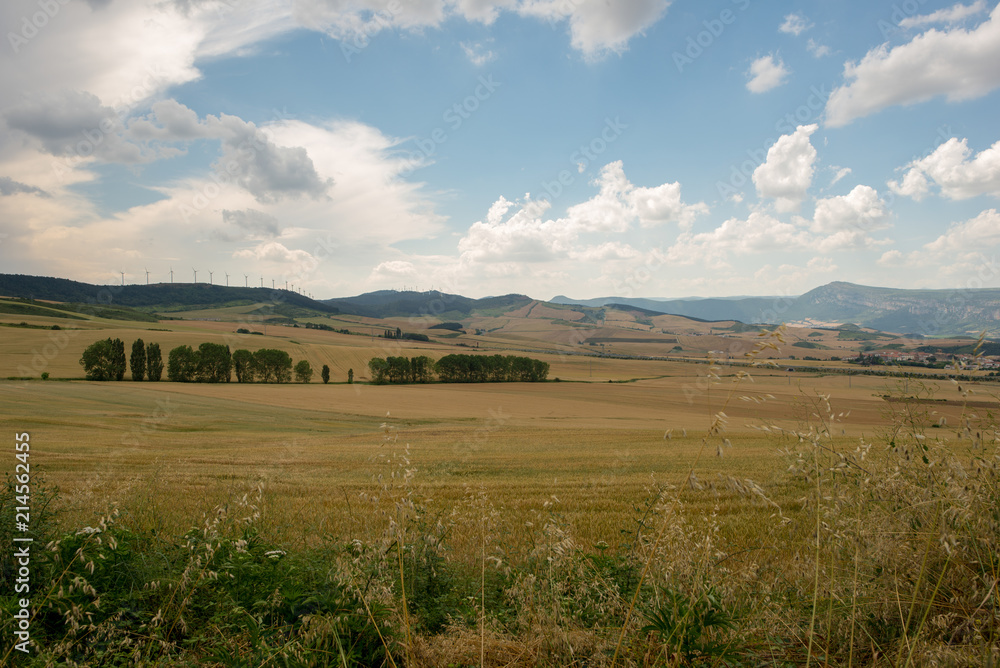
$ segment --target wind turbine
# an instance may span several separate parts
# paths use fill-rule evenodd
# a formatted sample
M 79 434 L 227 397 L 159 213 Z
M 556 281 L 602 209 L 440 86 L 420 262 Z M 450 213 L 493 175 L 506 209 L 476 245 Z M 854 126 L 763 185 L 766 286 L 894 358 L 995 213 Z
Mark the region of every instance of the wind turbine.
M 272 278 L 272 290 L 274 289 L 275 285 L 275 279 Z
M 170 282 L 172 285 L 173 281 L 173 275 L 174 273 L 172 267 L 171 267 L 169 272 L 170 274 Z
M 122 286 L 124 286 L 124 280 L 125 272 L 126 271 L 122 270 L 120 272 L 122 279 Z
M 149 273 L 148 269 L 145 269 L 146 279 L 146 284 L 149 285 Z
M 263 276 L 261 276 L 260 279 L 260 287 L 263 288 Z
M 212 285 L 213 275 L 214 272 L 210 271 L 209 270 L 210 278 L 210 285 Z
M 249 275 L 245 274 L 245 287 L 248 287 L 248 276 Z
M 228 284 L 229 276 L 228 272 L 225 273 L 226 279 L 226 285 L 228 288 Z
M 194 274 L 194 283 L 197 284 L 197 270 L 193 268 L 192 267 Z

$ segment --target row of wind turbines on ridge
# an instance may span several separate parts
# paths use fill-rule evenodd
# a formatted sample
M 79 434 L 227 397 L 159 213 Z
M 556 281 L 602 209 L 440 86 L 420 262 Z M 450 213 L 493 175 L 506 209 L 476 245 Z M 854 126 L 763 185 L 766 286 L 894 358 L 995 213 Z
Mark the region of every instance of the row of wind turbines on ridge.
M 290 288 L 288 281 L 285 281 L 285 290 L 289 290 L 297 292 L 300 294 L 305 294 L 311 298 L 314 296 L 310 293 L 303 293 L 300 287 L 297 291 L 293 283 Z M 209 277 L 208 285 L 214 285 L 213 280 L 215 271 L 208 271 Z M 121 285 L 125 286 L 125 277 L 126 273 L 124 269 L 119 272 L 121 275 Z M 198 283 L 197 277 L 198 273 L 197 269 L 192 268 L 194 283 Z M 146 285 L 150 285 L 149 281 L 150 271 L 144 268 L 146 279 Z M 169 270 L 170 278 L 170 284 L 173 284 L 174 272 L 172 266 Z M 230 273 L 224 272 L 226 279 L 225 286 L 229 287 Z M 249 287 L 249 274 L 244 274 L 245 282 L 245 287 Z M 260 279 L 260 287 L 264 288 L 264 278 L 261 274 Z M 276 283 L 276 279 L 272 279 L 272 289 L 277 289 Z

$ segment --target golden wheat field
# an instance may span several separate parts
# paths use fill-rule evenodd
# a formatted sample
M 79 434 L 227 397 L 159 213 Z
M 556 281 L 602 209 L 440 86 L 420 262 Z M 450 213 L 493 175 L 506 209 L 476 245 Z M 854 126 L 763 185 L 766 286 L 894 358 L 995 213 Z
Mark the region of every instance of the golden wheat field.
M 47 370 L 50 381 L 0 381 L 4 429 L 31 432 L 38 451 L 32 462 L 60 491 L 66 524 L 83 523 L 113 508 L 146 508 L 183 529 L 219 503 L 263 484 L 267 490 L 269 522 L 277 540 L 306 541 L 324 531 L 346 539 L 374 535 L 383 527 L 360 499 L 376 494 L 407 459 L 407 486 L 436 513 L 451 513 L 472 490 L 488 495 L 512 537 L 543 512 L 558 512 L 582 543 L 615 542 L 659 484 L 681 485 L 692 470 L 707 484 L 690 495 L 700 512 L 718 508 L 736 534 L 754 532 L 748 517 L 774 510 L 736 502 L 721 482 L 728 477 L 754 480 L 776 501 L 796 501 L 786 479 L 788 437 L 759 430 L 765 424 L 800 430 L 820 421 L 820 397 L 827 397 L 838 419 L 831 432 L 846 447 L 878 435 L 893 408 L 881 396 L 906 388 L 887 378 L 787 371 L 780 360 L 758 368 L 707 365 L 707 359 L 679 360 L 623 359 L 559 353 L 562 335 L 551 318 L 576 313 L 533 304 L 499 318 L 482 318 L 477 326 L 494 330 L 468 344 L 490 353 L 528 350 L 551 366 L 549 383 L 376 386 L 366 384 L 368 358 L 389 355 L 438 357 L 462 349 L 442 342 L 396 342 L 372 334 L 412 321 L 338 317 L 329 321 L 361 335 L 271 325 L 258 337 L 234 333 L 246 306 L 184 313 L 189 319 L 152 323 L 3 316 L 1 320 L 64 330 L 0 327 L 0 377 Z M 102 336 L 159 343 L 164 354 L 175 346 L 210 341 L 235 347 L 272 347 L 331 370 L 331 383 L 267 385 L 85 382 L 79 360 L 85 347 Z M 665 315 L 656 322 L 710 347 L 722 340 L 711 335 L 714 326 Z M 958 423 L 962 402 L 936 401 L 927 419 L 945 425 Z M 610 322 L 588 335 L 637 336 L 649 327 Z M 927 381 L 928 390 L 944 400 L 957 394 L 953 382 Z M 726 415 L 724 440 L 705 438 L 720 410 Z M 754 335 L 731 339 L 749 350 Z M 624 343 L 618 349 L 643 348 L 643 343 Z M 346 384 L 349 369 L 360 383 Z M 791 329 L 789 342 L 805 334 Z
M 789 443 L 758 428 L 769 423 L 796 429 L 818 419 L 815 403 L 825 394 L 840 417 L 835 432 L 846 444 L 876 434 L 885 421 L 890 379 L 795 373 L 772 367 L 752 368 L 744 379 L 736 367 L 718 366 L 712 379 L 709 364 L 543 354 L 558 382 L 539 384 L 375 386 L 342 382 L 352 367 L 363 381 L 367 358 L 383 354 L 440 355 L 441 346 L 426 342 L 389 349 L 377 339 L 301 329 L 243 341 L 287 349 L 294 359 L 307 358 L 315 368 L 329 363 L 334 383 L 270 385 L 86 382 L 77 359 L 97 333 L 89 329 L 57 332 L 3 328 L 0 355 L 8 374 L 54 341 L 65 344 L 45 363 L 53 378 L 48 381 L 0 381 L 4 430 L 29 430 L 37 449 L 33 462 L 61 490 L 69 522 L 82 522 L 115 506 L 136 507 L 136 501 L 163 506 L 180 528 L 223 500 L 262 483 L 267 487 L 274 537 L 301 540 L 320 529 L 351 537 L 375 530 L 358 496 L 375 491 L 406 451 L 413 474 L 410 483 L 436 512 L 447 512 L 471 490 L 484 490 L 497 505 L 513 536 L 551 501 L 583 542 L 613 541 L 656 483 L 681 484 L 694 465 L 709 483 L 722 475 L 749 478 L 765 486 L 776 482 L 788 463 L 779 451 Z M 193 341 L 233 342 L 229 323 L 172 321 L 144 328 L 131 323 L 100 330 L 100 335 L 159 342 L 164 350 Z M 729 417 L 724 452 L 702 440 L 719 410 Z M 699 506 L 732 505 L 730 496 L 708 488 L 695 494 Z M 937 402 L 933 419 L 956 423 L 962 408 L 958 402 Z M 931 383 L 940 398 L 956 392 L 950 382 Z

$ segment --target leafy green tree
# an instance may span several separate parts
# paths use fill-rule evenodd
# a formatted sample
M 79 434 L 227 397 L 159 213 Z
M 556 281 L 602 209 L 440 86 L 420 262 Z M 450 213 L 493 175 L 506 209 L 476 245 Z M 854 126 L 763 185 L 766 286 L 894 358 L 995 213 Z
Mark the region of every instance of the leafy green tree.
M 95 342 L 86 348 L 79 362 L 84 368 L 88 380 L 104 381 L 113 379 L 115 374 L 114 352 L 111 338 Z
M 511 381 L 528 381 L 532 374 L 533 365 L 531 358 L 521 357 L 516 357 L 511 360 L 509 377 Z
M 255 366 L 253 353 L 246 349 L 238 349 L 232 353 L 232 362 L 238 383 L 252 383 L 255 379 Z
M 330 377 L 330 369 L 328 365 L 324 364 L 321 371 L 321 377 L 324 384 L 329 383 Z
M 260 349 L 254 353 L 254 362 L 255 372 L 262 382 L 268 383 L 272 382 L 281 383 L 290 381 L 292 374 L 292 359 L 286 351 L 271 349 Z
M 549 364 L 530 358 L 517 356 L 452 354 L 441 358 L 433 366 L 441 382 L 540 382 L 545 380 L 549 371 Z
M 231 380 L 232 361 L 229 347 L 226 345 L 207 342 L 200 344 L 198 351 L 198 363 L 197 378 L 199 382 L 212 382 L 216 383 L 227 382 Z
M 307 360 L 301 360 L 295 365 L 294 370 L 295 376 L 297 381 L 304 383 L 310 382 L 313 375 L 313 369 Z
M 292 360 L 289 354 L 284 351 L 275 351 L 275 374 L 276 382 L 281 383 L 286 383 L 291 381 L 292 375 Z
M 387 379 L 389 383 L 398 384 L 408 382 L 410 377 L 410 359 L 400 356 L 391 356 L 386 358 L 387 366 Z
M 510 373 L 512 356 L 494 355 L 487 358 L 488 365 L 487 372 L 486 371 L 489 382 L 506 382 L 511 380 Z
M 191 382 L 195 380 L 199 364 L 198 353 L 187 345 L 176 347 L 170 351 L 168 358 L 168 380 L 175 382 Z
M 435 363 L 435 370 L 440 380 L 446 383 L 460 382 L 463 376 L 462 363 L 462 356 L 451 354 L 443 357 Z
M 144 380 L 146 371 L 146 353 L 145 344 L 141 338 L 133 341 L 130 360 L 132 381 L 140 381 Z
M 349 368 L 348 375 L 348 384 L 353 384 L 354 379 L 354 375 L 353 368 Z
M 374 384 L 385 384 L 387 381 L 387 374 L 389 366 L 385 359 L 376 357 L 371 359 L 368 364 L 371 381 Z
M 410 382 L 417 383 L 429 383 L 432 377 L 433 360 L 426 356 L 419 356 L 410 359 Z
M 163 364 L 161 351 L 158 343 L 150 343 L 147 345 L 146 358 L 146 376 L 149 381 L 157 382 L 161 380 L 163 369 Z
M 124 343 L 121 339 L 115 338 L 112 342 L 113 358 L 113 379 L 120 382 L 124 377 L 127 370 L 127 361 Z

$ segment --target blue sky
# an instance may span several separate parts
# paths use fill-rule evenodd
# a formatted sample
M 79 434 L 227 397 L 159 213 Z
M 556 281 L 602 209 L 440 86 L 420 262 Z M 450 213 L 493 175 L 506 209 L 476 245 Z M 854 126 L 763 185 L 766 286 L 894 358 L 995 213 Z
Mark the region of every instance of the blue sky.
M 1000 242 L 1000 66 L 1000 8 L 986 0 L 834 3 L 654 0 L 150 0 L 15 0 L 0 7 L 0 261 L 4 272 L 52 275 L 99 283 L 128 282 L 183 280 L 250 276 L 326 298 L 385 288 L 434 288 L 475 296 L 520 292 L 534 297 L 794 295 L 834 280 L 895 287 L 1000 287 L 995 253 Z

